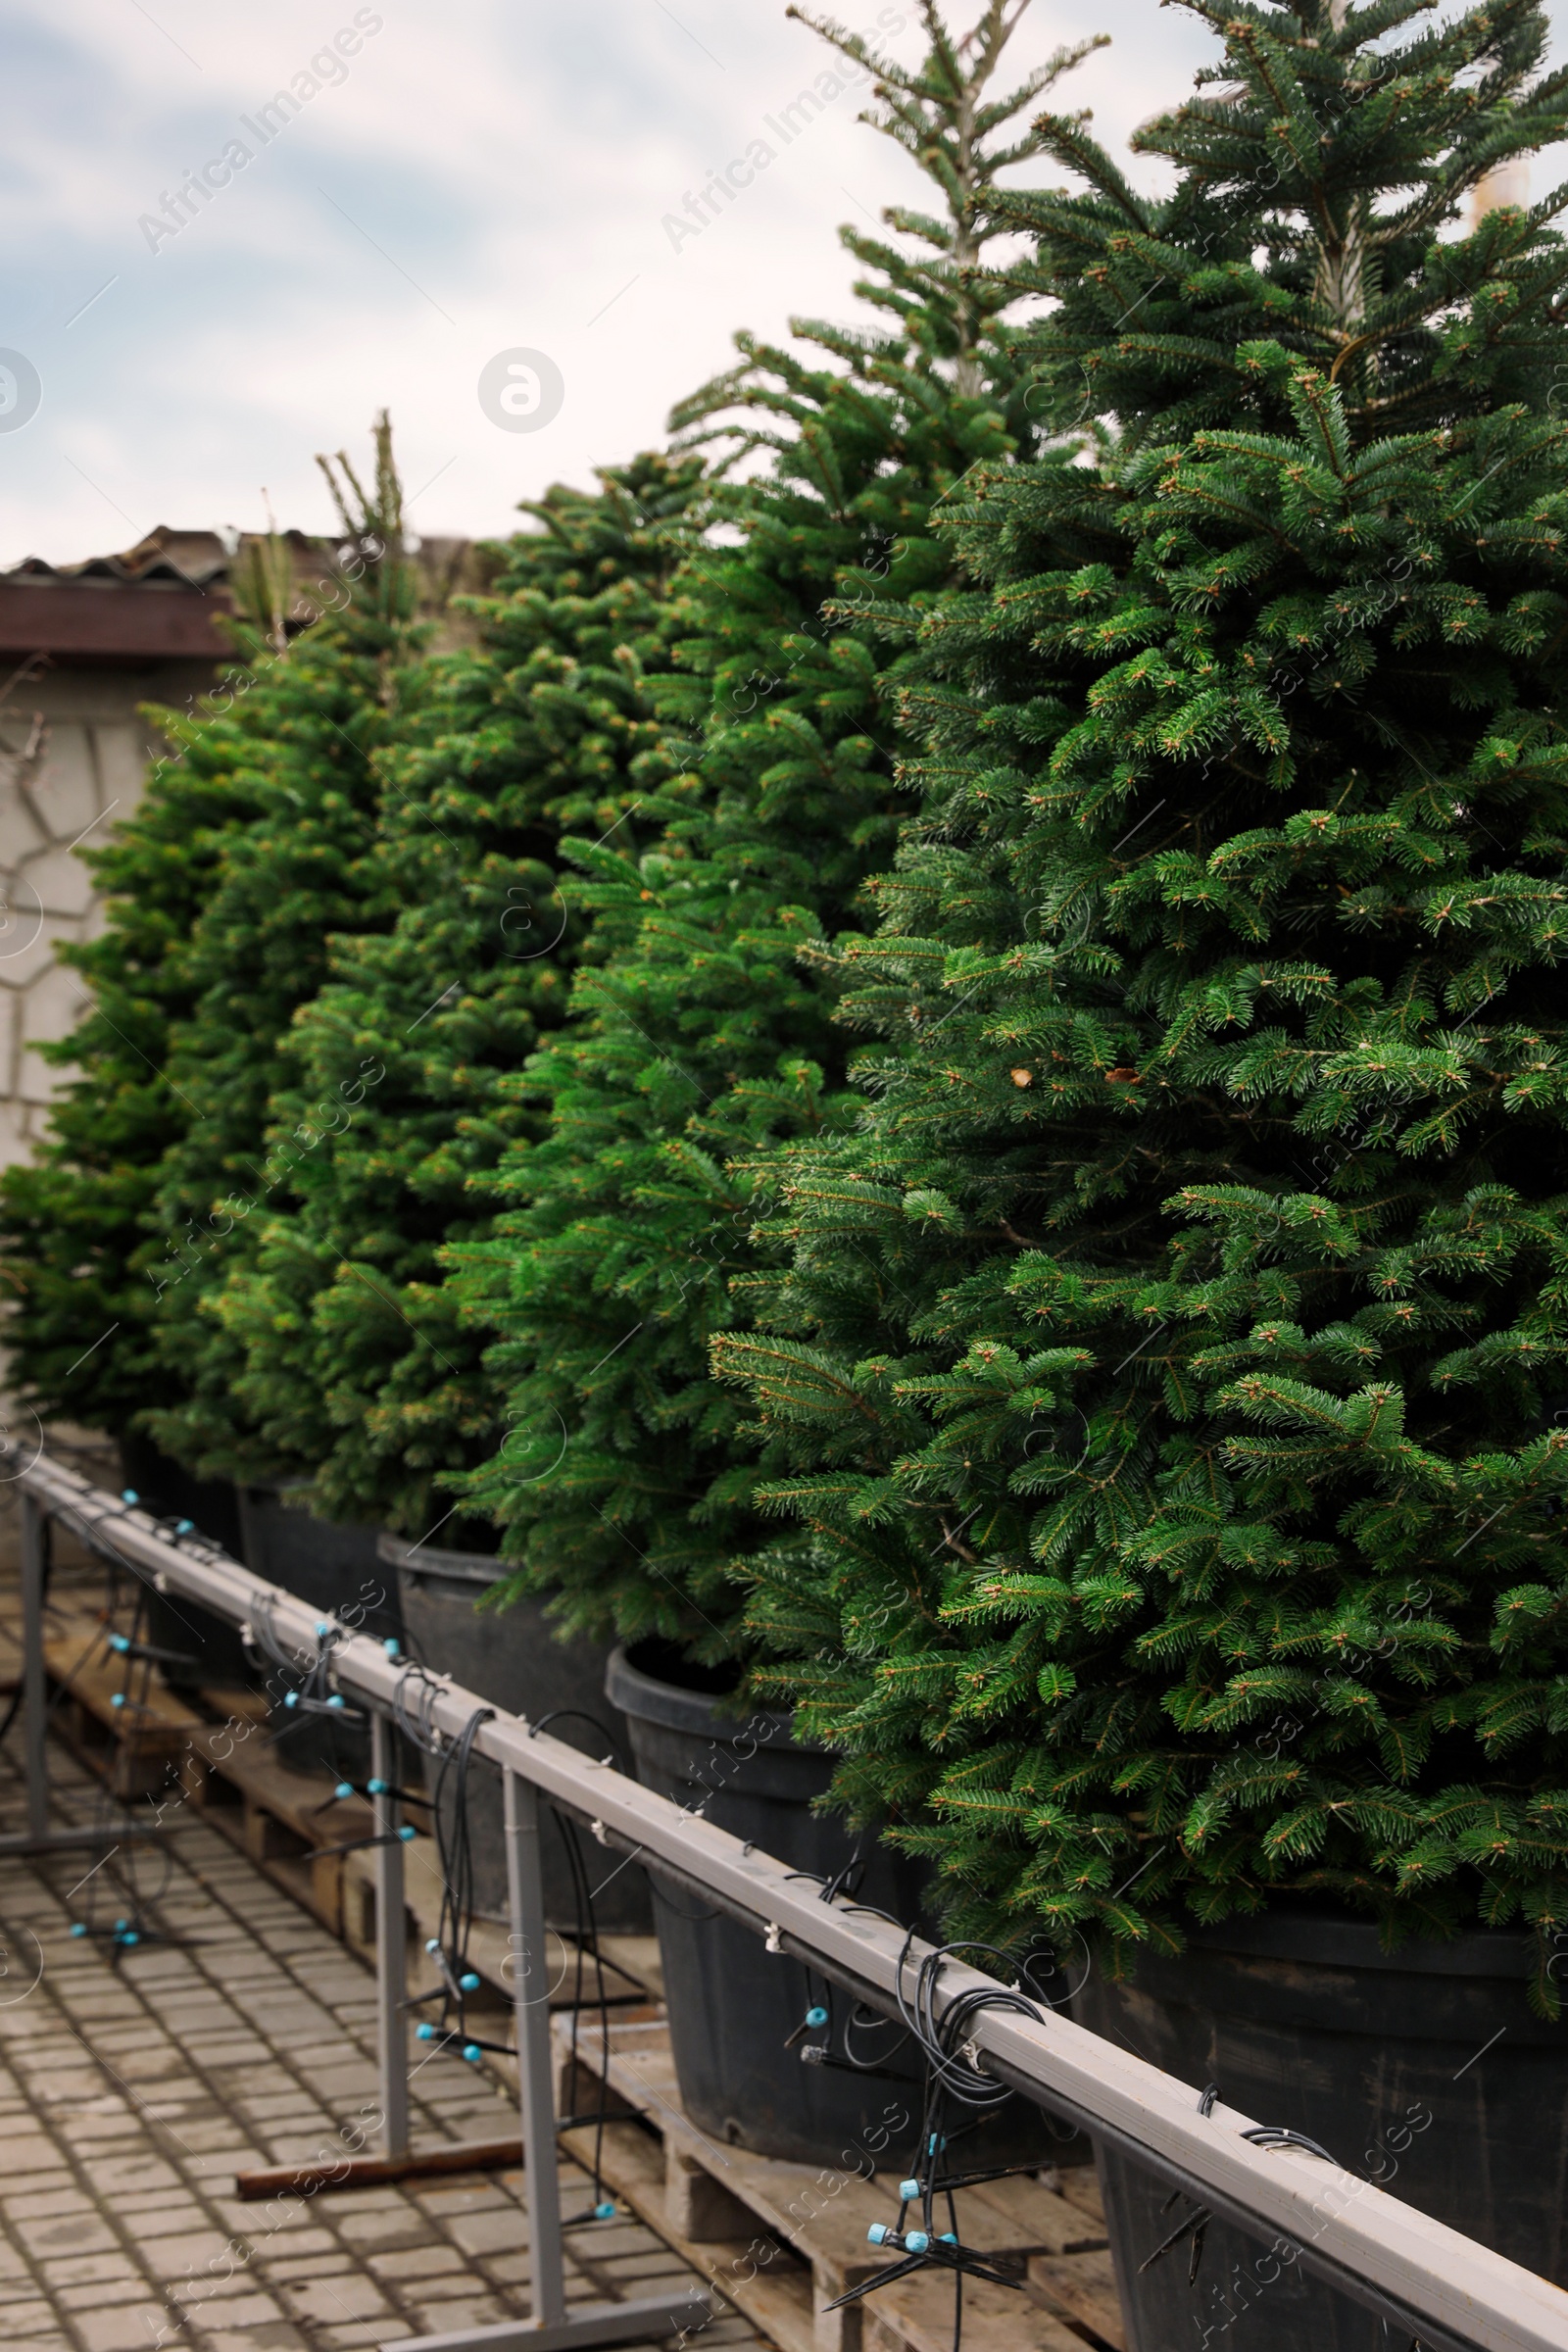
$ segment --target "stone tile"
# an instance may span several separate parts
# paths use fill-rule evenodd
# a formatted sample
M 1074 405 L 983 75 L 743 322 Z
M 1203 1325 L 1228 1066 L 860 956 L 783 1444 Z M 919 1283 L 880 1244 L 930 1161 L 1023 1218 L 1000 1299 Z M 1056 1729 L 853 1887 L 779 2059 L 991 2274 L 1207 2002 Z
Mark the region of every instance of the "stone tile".
M 339 2235 L 346 2244 L 355 2249 L 389 2249 L 438 2243 L 438 2234 L 423 2216 L 406 2209 L 387 2212 L 365 2212 L 333 2217 Z
M 147 2292 L 147 2281 L 138 2275 L 127 2279 L 108 2280 L 77 2286 L 51 2286 L 51 2299 L 63 2312 L 74 2313 L 117 2307 L 129 2294 L 139 2296 Z
M 139 2277 L 133 2265 L 119 2249 L 112 2252 L 89 2254 L 76 2253 L 43 2262 L 39 2267 L 39 2274 L 47 2285 L 83 2285 L 106 2280 L 144 2285 L 145 2278 Z
M 226 2332 L 254 2328 L 266 2324 L 286 2324 L 280 2304 L 271 2296 L 253 2287 L 248 2293 L 227 2298 L 223 2301 L 220 2314 L 213 2312 L 210 2305 L 192 2316 L 191 2326 L 205 2331 L 209 2314 L 213 2323 Z
M 183 2278 L 191 2270 L 203 2270 L 213 2258 L 220 2256 L 227 2241 L 221 2231 L 209 2228 L 194 2232 L 143 2238 L 139 2246 L 140 2257 L 149 2274 L 158 2278 Z
M 177 2340 L 177 2329 L 166 2305 L 151 2301 L 129 2302 L 108 2311 L 80 2314 L 73 2324 L 85 2352 L 144 2352 L 158 2341 L 160 2328 L 168 2328 L 164 2341 Z
M 278 2290 L 294 2318 L 329 2327 L 359 2320 L 385 2317 L 392 2309 L 374 2281 L 350 2270 L 328 2278 L 281 2282 Z
M 416 2332 L 429 2333 L 497 2325 L 514 2316 L 495 2297 L 475 2297 L 468 2299 L 417 2302 L 411 2298 L 410 2307 Z
M 90 2212 L 34 2221 L 22 2220 L 13 2225 L 13 2234 L 28 2254 L 40 2261 L 65 2253 L 89 2254 L 119 2250 L 119 2238 L 109 2226 Z
M 85 2213 L 93 2211 L 92 2200 L 74 2185 L 37 2193 L 9 2195 L 0 2200 L 9 2223 L 56 2215 Z
M 501 2207 L 494 2210 L 442 2216 L 442 2227 L 457 2245 L 466 2254 L 510 2253 L 515 2250 L 523 2233 L 520 2218 L 514 2207 Z
M 285 2319 L 264 2321 L 241 2330 L 225 2325 L 212 2329 L 202 2328 L 192 2331 L 192 2341 L 204 2352 L 312 2352 L 309 2340 Z
M 370 2253 L 367 2266 L 377 2278 L 394 2282 L 411 2279 L 425 2279 L 448 2273 L 469 2276 L 467 2263 L 457 2247 L 437 2241 L 397 2251 Z

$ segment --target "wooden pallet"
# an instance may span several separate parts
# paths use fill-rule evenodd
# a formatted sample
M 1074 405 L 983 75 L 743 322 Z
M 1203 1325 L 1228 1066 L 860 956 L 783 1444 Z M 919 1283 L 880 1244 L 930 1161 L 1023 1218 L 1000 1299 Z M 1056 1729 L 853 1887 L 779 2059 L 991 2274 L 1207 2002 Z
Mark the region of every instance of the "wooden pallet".
M 564 2130 L 563 2145 L 589 2170 L 600 2138 L 599 2171 L 606 2184 L 784 2352 L 948 2352 L 953 2337 L 954 2284 L 950 2277 L 920 2273 L 837 2312 L 828 2308 L 837 2296 L 890 2265 L 867 2242 L 868 2226 L 897 2218 L 897 2175 L 861 2176 L 768 2160 L 734 2146 L 718 2147 L 688 2120 L 682 2107 L 665 2026 L 660 2020 L 612 2022 L 607 2039 L 596 2017 L 579 2016 L 574 2056 L 569 2020 L 555 2019 L 559 2114 L 595 2113 L 602 2098 L 612 2121 Z M 1017 2291 L 970 2279 L 963 2288 L 965 2333 L 989 2352 L 1084 2352 L 1087 2346 L 1126 2352 L 1126 2334 L 1105 2250 L 1104 2223 L 1093 2175 L 1083 2172 L 1013 2179 L 956 2192 L 959 2238 L 977 2250 L 1019 2257 L 1025 2284 Z
M 110 1628 L 102 1618 L 84 1611 L 52 1610 L 46 1623 L 44 1646 L 45 1673 L 56 1688 L 53 1720 L 82 1761 L 103 1781 L 110 1794 L 122 1803 L 157 1794 L 174 1785 L 189 1739 L 205 1718 L 167 1689 L 156 1669 L 120 1657 L 109 1645 Z
M 77 1755 L 121 1802 L 151 1798 L 161 1827 L 177 1827 L 180 1806 L 189 1804 L 335 1935 L 343 1934 L 343 1854 L 326 1850 L 374 1834 L 372 1807 L 359 1796 L 332 1803 L 329 1778 L 293 1771 L 280 1760 L 268 1735 L 266 1696 L 250 1689 L 210 1688 L 199 1690 L 195 1707 L 166 1687 L 155 1665 L 127 1661 L 110 1648 L 106 1621 L 86 1611 L 52 1611 L 45 1642 L 45 1669 L 57 1688 L 53 1718 Z

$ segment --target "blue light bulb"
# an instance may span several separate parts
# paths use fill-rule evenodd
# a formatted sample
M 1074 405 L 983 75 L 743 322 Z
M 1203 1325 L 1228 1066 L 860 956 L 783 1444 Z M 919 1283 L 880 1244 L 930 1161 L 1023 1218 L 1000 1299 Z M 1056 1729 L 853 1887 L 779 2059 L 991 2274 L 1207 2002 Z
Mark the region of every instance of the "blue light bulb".
M 806 2023 L 808 2028 L 815 2029 L 825 2026 L 828 2022 L 829 2013 L 826 2008 L 820 2005 L 812 2005 L 806 2014 Z
M 400 1654 L 400 1643 L 396 1638 L 386 1638 L 383 1642 L 383 1648 L 386 1655 L 391 1658 L 397 1658 Z
M 907 2179 L 900 2182 L 900 2196 L 903 2201 L 907 2202 L 918 2200 L 921 2194 L 920 2182 L 913 2179 Z
M 111 1702 L 112 1707 L 122 1708 L 126 1702 L 124 1693 L 117 1692 L 112 1695 Z
M 398 1835 L 399 1839 L 406 1843 L 413 1840 L 416 1835 L 413 1826 L 405 1825 L 399 1828 Z
M 127 1946 L 136 1945 L 139 1941 L 139 1934 L 134 1931 L 125 1931 L 121 1937 L 121 1941 Z
M 285 1708 L 293 1708 L 297 1706 L 298 1700 L 298 1693 L 291 1690 L 285 1694 L 284 1701 Z
M 122 1501 L 128 1505 L 133 1506 L 138 1505 L 140 1498 L 137 1492 L 128 1488 L 122 1491 Z
M 477 1974 L 470 1971 L 466 1973 L 459 1978 L 460 1989 L 466 1992 L 475 1991 L 479 1988 L 481 1980 Z
M 111 1634 L 109 1638 L 109 1644 L 112 1649 L 121 1654 L 128 1652 L 130 1645 L 129 1640 L 126 1636 L 119 1634 Z
M 416 2037 L 424 2042 L 435 2038 L 437 2030 L 434 2025 L 427 2022 L 420 2022 L 416 2029 Z
M 329 1708 L 340 1709 L 345 1708 L 346 1700 L 341 1694 L 334 1693 L 328 1697 L 326 1702 Z
M 318 1641 L 325 1641 L 330 1635 L 330 1626 L 325 1621 L 318 1621 L 316 1628 L 316 1636 Z
M 71 1925 L 70 1934 L 73 1937 L 82 1937 L 88 1933 L 85 1924 L 77 1922 Z
M 867 2230 L 867 2239 L 870 2244 L 879 2246 L 885 2243 L 890 2233 L 887 2225 L 880 2223 L 872 2223 Z
M 481 2058 L 483 2054 L 478 2044 L 468 2043 L 463 2047 L 462 2055 L 466 2062 L 477 2063 Z
M 616 2210 L 615 2205 L 612 2202 L 607 2200 L 597 2204 L 594 2210 L 596 2219 L 603 2221 L 614 2218 Z
M 342 1800 L 351 1797 L 355 1792 L 352 1783 L 344 1781 L 337 1784 L 333 1792 L 336 1799 Z
M 180 1519 L 175 1523 L 175 1536 L 182 1537 L 195 1532 L 195 1523 L 188 1519 Z
M 426 1940 L 425 1947 L 427 1954 L 435 1955 L 440 1952 L 441 1946 L 438 1938 L 432 1937 Z
M 928 2234 L 921 2230 L 906 2232 L 905 2239 L 905 2247 L 909 2253 L 922 2254 L 928 2250 L 930 2242 Z
M 367 1785 L 368 1793 L 371 1795 L 379 1795 L 387 1792 L 388 1785 L 385 1781 L 378 1778 L 371 1778 Z

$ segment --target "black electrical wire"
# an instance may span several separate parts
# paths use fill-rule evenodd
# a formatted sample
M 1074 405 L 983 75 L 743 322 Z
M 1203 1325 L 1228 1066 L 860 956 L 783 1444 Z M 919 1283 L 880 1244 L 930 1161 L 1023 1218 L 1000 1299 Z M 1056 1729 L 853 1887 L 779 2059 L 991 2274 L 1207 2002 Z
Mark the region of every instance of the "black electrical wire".
M 967 2176 L 951 2172 L 947 2155 L 952 2140 L 978 2127 L 988 2113 L 1015 2094 L 980 2070 L 976 2059 L 965 2054 L 975 2019 L 987 2008 L 1003 2008 L 1040 2022 L 1042 1993 L 1026 1960 L 1019 1962 L 992 1946 L 965 1941 L 935 1948 L 920 1962 L 911 1997 L 906 1994 L 905 1974 L 915 1930 L 909 1928 L 900 1956 L 894 1991 L 906 2036 L 918 2042 L 926 2062 L 918 2140 L 911 2167 L 912 2179 L 919 2183 L 922 2228 L 917 2248 L 901 2262 L 837 2299 L 841 2303 L 858 2298 L 925 2266 L 953 2271 L 955 2281 L 953 2352 L 962 2352 L 963 2277 L 975 2276 L 1016 2288 L 1023 2283 L 958 2241 L 956 2192 Z M 1031 1992 L 995 1984 L 972 1987 L 938 2009 L 941 1971 L 947 1959 L 976 1953 L 1017 1972 Z M 973 2121 L 951 2133 L 947 2128 L 949 2100 L 973 2112 Z M 945 2199 L 950 2228 L 945 2234 L 937 2230 L 935 2208 L 938 2197 Z M 996 2178 L 1036 2168 L 1030 2165 L 995 2169 L 979 2178 Z M 906 2247 L 901 2201 L 899 2226 L 891 2242 Z
M 575 1824 L 552 1806 L 565 1849 L 574 1893 L 576 1963 L 573 1991 L 570 2052 L 573 2082 L 578 2078 L 576 2066 L 580 2021 L 584 2007 L 598 2006 L 601 2040 L 601 2063 L 596 2072 L 599 2085 L 594 2117 L 595 2131 L 592 2172 L 595 2205 L 588 2215 L 573 2217 L 572 2224 L 609 2218 L 602 2175 L 604 2132 L 608 2118 L 609 2088 L 609 2006 L 605 1977 L 605 1961 L 600 1945 L 591 1886 Z M 584 1963 L 590 1956 L 595 1964 L 598 2003 L 583 2000 Z

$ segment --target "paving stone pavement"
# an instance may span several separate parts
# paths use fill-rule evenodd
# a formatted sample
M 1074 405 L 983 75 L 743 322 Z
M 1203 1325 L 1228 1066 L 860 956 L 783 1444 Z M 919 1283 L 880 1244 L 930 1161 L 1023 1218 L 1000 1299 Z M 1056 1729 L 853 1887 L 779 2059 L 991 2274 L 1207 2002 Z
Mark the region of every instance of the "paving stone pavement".
M 91 1854 L 0 1859 L 0 2341 L 22 2352 L 329 2352 L 527 2315 L 528 2229 L 520 2169 L 247 2205 L 233 2195 L 236 2168 L 308 2159 L 374 2122 L 374 1981 L 368 1970 L 196 1815 L 157 1851 L 122 1849 L 93 1870 Z M 695 2275 L 645 2226 L 625 2217 L 568 2233 L 568 2303 L 681 2289 Z M 416 2142 L 501 2135 L 514 2127 L 514 2108 L 482 2073 L 445 2055 L 415 2060 L 411 2122 Z M 56 1823 L 90 1821 L 101 1799 L 94 1782 L 56 1740 L 50 1754 Z M 163 1938 L 128 1950 L 69 1932 L 74 1920 L 107 1925 L 135 1907 Z M 24 1826 L 20 1725 L 0 1746 L 0 1830 Z M 760 2340 L 745 2321 L 722 2308 L 696 2341 L 707 2352 L 758 2352 Z M 568 2216 L 593 2202 L 588 2176 L 563 2164 L 563 2204 Z M 0 1568 L 0 1674 L 6 1671 L 16 1587 Z

